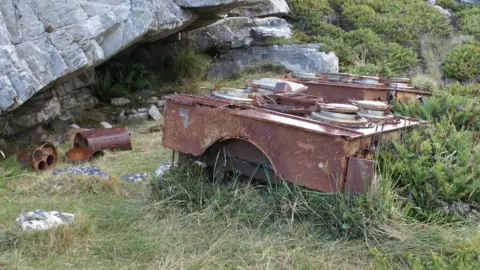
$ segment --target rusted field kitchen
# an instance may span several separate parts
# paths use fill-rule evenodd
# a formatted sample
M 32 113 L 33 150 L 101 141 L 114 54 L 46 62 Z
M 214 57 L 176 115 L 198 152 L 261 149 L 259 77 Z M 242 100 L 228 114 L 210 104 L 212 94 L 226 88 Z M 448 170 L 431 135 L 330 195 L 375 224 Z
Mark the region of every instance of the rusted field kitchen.
M 245 176 L 267 181 L 275 179 L 281 179 L 313 189 L 328 192 L 362 193 L 373 187 L 375 166 L 374 157 L 375 150 L 381 140 L 400 138 L 404 130 L 421 126 L 424 122 L 404 116 L 391 114 L 391 102 L 413 102 L 431 94 L 413 88 L 407 78 L 386 79 L 338 73 L 325 74 L 298 74 L 281 78 L 265 78 L 251 81 L 246 89 L 221 88 L 210 89 L 208 93 L 196 95 L 178 94 L 165 97 L 163 136 L 163 145 L 178 154 L 179 162 L 194 160 L 202 162 L 215 169 L 221 167 L 228 171 L 238 172 Z

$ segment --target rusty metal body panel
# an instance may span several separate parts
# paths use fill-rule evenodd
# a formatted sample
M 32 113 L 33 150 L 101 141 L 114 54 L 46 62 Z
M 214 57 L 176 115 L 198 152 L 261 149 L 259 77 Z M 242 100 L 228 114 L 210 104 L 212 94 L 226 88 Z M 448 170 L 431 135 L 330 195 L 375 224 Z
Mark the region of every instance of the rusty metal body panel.
M 314 189 L 330 192 L 343 190 L 349 157 L 368 158 L 368 153 L 378 136 L 391 136 L 407 126 L 415 126 L 422 123 L 405 119 L 401 119 L 399 124 L 374 125 L 368 128 L 347 128 L 297 116 L 256 108 L 250 105 L 236 104 L 206 96 L 178 95 L 166 96 L 164 113 L 163 140 L 164 146 L 186 154 L 195 156 L 210 155 L 210 159 L 217 155 L 216 151 L 211 152 L 216 145 L 228 142 L 227 146 L 231 151 L 228 156 L 248 162 L 257 163 L 261 161 L 254 149 L 258 149 L 268 161 L 268 167 L 278 176 L 288 181 Z M 252 148 L 243 145 L 239 141 L 247 142 Z
M 349 102 L 350 99 L 359 100 L 379 100 L 390 103 L 393 100 L 399 100 L 407 103 L 415 100 L 418 98 L 425 96 L 431 96 L 431 93 L 423 91 L 408 89 L 396 88 L 392 88 L 385 85 L 381 85 L 375 86 L 344 82 L 334 82 L 319 80 L 305 81 L 292 78 L 285 78 L 285 80 L 301 83 L 309 87 L 308 88 L 305 93 L 323 98 L 325 102 L 334 103 L 344 103 Z

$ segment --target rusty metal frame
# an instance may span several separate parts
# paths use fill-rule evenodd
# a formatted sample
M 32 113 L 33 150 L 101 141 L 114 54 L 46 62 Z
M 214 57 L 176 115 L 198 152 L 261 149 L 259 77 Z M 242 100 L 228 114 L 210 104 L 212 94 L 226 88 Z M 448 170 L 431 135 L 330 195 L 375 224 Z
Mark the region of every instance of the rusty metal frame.
M 366 127 L 344 127 L 307 118 L 259 108 L 244 104 L 236 104 L 223 100 L 206 96 L 182 95 L 167 95 L 164 111 L 163 145 L 181 153 L 203 158 L 210 161 L 213 154 L 208 150 L 219 144 L 229 143 L 229 152 L 239 152 L 232 155 L 237 159 L 254 163 L 259 161 L 258 156 L 260 152 L 267 158 L 276 176 L 291 182 L 314 189 L 330 192 L 343 190 L 345 183 L 351 185 L 353 181 L 367 181 L 362 178 L 350 180 L 352 174 L 347 174 L 348 170 L 349 158 L 372 159 L 372 150 L 379 139 L 398 137 L 401 130 L 421 125 L 421 121 L 404 118 L 400 118 L 398 123 L 375 123 Z M 241 149 L 251 149 L 247 151 Z
M 348 82 L 334 82 L 323 80 L 301 80 L 294 78 L 283 78 L 286 80 L 304 84 L 308 87 L 305 94 L 317 96 L 323 98 L 325 102 L 334 103 L 347 103 L 350 99 L 359 100 L 379 100 L 390 103 L 393 100 L 401 101 L 406 103 L 414 101 L 419 97 L 427 96 L 431 96 L 433 93 L 412 89 L 394 88 L 384 85 L 373 85 L 359 84 Z

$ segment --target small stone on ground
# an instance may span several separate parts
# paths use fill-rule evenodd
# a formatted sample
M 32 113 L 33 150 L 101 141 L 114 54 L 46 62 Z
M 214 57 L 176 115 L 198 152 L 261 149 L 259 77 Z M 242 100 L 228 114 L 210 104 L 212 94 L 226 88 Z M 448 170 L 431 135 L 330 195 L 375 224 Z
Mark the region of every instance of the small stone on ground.
M 162 177 L 164 175 L 167 170 L 171 168 L 171 161 L 168 161 L 160 163 L 159 167 L 155 170 L 155 176 L 158 177 Z
M 151 105 L 148 109 L 148 113 L 151 118 L 157 121 L 158 121 L 164 118 L 163 117 L 158 109 L 155 105 Z
M 117 106 L 122 106 L 130 103 L 130 100 L 126 98 L 115 98 L 111 100 L 111 104 Z
M 139 108 L 136 110 L 140 113 L 143 113 L 147 112 L 148 109 L 146 108 Z
M 127 182 L 131 182 L 135 183 L 140 182 L 149 177 L 150 177 L 150 174 L 146 172 L 142 172 L 144 173 L 133 173 L 125 174 L 120 177 L 123 181 Z
M 126 120 L 148 120 L 149 116 L 148 117 L 148 113 L 136 113 L 138 114 L 130 115 L 126 118 L 128 119 Z
M 23 213 L 16 219 L 15 224 L 23 230 L 23 231 L 28 232 L 40 230 L 46 230 L 57 227 L 62 224 L 71 223 L 75 218 L 73 214 L 67 213 L 63 213 L 56 211 L 46 211 L 39 209 L 37 210 Z
M 113 126 L 107 122 L 101 122 L 100 125 L 102 128 L 113 128 Z
M 107 173 L 98 168 L 98 167 L 90 165 L 84 165 L 82 166 L 76 166 L 64 169 L 56 169 L 58 168 L 53 169 L 53 175 L 56 175 L 64 173 L 67 174 L 81 175 L 90 176 L 94 176 L 99 177 L 104 179 L 108 179 L 109 178 Z

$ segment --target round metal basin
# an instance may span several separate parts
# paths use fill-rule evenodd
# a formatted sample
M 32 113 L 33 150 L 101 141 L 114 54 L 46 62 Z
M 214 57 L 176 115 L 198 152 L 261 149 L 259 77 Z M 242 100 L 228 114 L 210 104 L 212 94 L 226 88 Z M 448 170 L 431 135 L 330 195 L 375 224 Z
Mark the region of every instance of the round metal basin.
M 355 113 L 361 110 L 360 109 L 358 106 L 357 106 L 349 104 L 337 103 L 325 103 L 323 104 L 319 104 L 320 109 L 324 111 L 340 112 L 345 113 Z
M 248 97 L 251 92 L 246 89 L 228 88 L 222 88 L 218 91 L 216 91 L 212 93 L 213 96 L 224 99 L 240 102 L 251 103 L 255 101 L 253 99 Z
M 366 110 L 370 110 L 383 111 L 388 110 L 389 106 L 388 104 L 382 101 L 378 101 L 362 100 L 352 100 L 351 103 L 356 106 L 362 109 Z
M 313 119 L 322 121 L 334 124 L 349 126 L 357 126 L 366 125 L 368 122 L 368 120 L 355 114 L 348 114 L 331 112 L 325 111 L 321 111 L 320 113 L 312 112 L 312 117 Z

